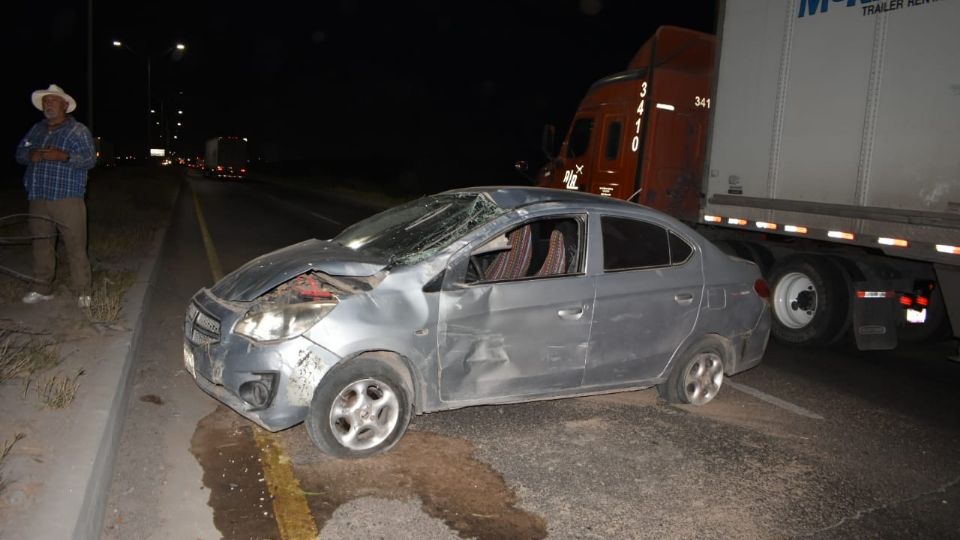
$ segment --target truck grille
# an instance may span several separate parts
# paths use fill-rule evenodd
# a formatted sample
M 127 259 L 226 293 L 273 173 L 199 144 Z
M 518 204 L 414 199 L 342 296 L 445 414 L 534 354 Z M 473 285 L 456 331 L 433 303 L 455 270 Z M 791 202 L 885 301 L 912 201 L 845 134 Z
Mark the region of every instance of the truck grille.
M 184 331 L 187 338 L 192 342 L 199 345 L 211 344 L 219 342 L 220 336 L 220 321 L 198 309 L 195 304 L 191 303 L 188 307 L 187 311 Z

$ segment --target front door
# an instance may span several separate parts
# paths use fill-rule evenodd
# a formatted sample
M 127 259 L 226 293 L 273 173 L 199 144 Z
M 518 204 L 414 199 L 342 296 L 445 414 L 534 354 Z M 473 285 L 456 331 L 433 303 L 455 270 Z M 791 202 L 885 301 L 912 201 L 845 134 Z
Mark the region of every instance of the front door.
M 438 346 L 440 365 L 440 399 L 449 402 L 546 394 L 578 387 L 582 381 L 593 311 L 594 281 L 583 273 L 583 257 L 579 255 L 583 240 L 583 219 L 570 217 L 556 220 L 541 220 L 526 224 L 533 230 L 529 245 L 532 255 L 526 271 L 511 275 L 499 273 L 496 281 L 484 281 L 482 268 L 491 268 L 475 257 L 465 257 L 448 270 L 440 301 Z M 565 249 L 563 266 L 544 271 L 555 254 L 558 234 L 552 231 L 560 231 Z M 463 279 L 463 267 L 471 263 L 480 270 L 472 283 Z M 511 241 L 519 237 L 507 233 Z

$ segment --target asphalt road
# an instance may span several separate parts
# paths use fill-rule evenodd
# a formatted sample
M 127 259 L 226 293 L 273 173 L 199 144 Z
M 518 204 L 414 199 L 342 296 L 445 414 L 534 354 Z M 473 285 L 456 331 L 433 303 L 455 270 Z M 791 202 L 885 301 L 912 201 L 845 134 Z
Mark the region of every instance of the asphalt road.
M 772 343 L 761 366 L 726 381 L 720 396 L 706 407 L 676 407 L 658 400 L 655 390 L 504 406 L 477 407 L 416 417 L 396 449 L 375 459 L 345 462 L 326 458 L 312 447 L 302 425 L 270 436 L 205 395 L 182 368 L 182 318 L 190 295 L 213 280 L 208 246 L 204 244 L 197 215 L 202 215 L 222 271 L 227 272 L 259 254 L 311 237 L 326 238 L 372 211 L 364 206 L 279 190 L 265 184 L 190 179 L 177 204 L 161 260 L 161 274 L 146 317 L 144 338 L 105 519 L 103 538 L 261 538 L 298 537 L 271 496 L 277 462 L 291 471 L 314 528 L 325 538 L 530 538 L 759 537 L 768 538 L 959 537 L 960 525 L 960 365 L 944 358 L 955 351 L 946 344 L 905 347 L 895 352 L 861 353 L 851 347 L 817 350 L 788 348 Z

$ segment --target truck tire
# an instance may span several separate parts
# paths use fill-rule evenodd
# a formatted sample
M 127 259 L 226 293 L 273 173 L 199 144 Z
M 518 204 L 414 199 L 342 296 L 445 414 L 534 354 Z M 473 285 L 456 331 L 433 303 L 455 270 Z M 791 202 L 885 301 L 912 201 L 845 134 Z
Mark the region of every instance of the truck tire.
M 770 277 L 771 299 L 773 315 L 772 335 L 782 342 L 802 346 L 828 344 L 837 341 L 843 335 L 849 315 L 850 299 L 845 280 L 838 267 L 827 258 L 813 255 L 794 255 L 776 263 Z

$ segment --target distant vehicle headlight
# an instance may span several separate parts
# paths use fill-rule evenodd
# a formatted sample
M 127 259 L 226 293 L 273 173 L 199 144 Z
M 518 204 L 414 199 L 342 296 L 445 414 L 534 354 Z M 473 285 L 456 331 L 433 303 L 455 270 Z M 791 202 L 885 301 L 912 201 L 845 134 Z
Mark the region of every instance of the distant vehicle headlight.
M 248 337 L 257 341 L 272 341 L 288 339 L 299 336 L 311 328 L 334 309 L 338 303 L 336 298 L 327 298 L 322 301 L 302 302 L 285 305 L 262 310 L 258 307 L 253 308 L 235 325 L 234 332 Z

